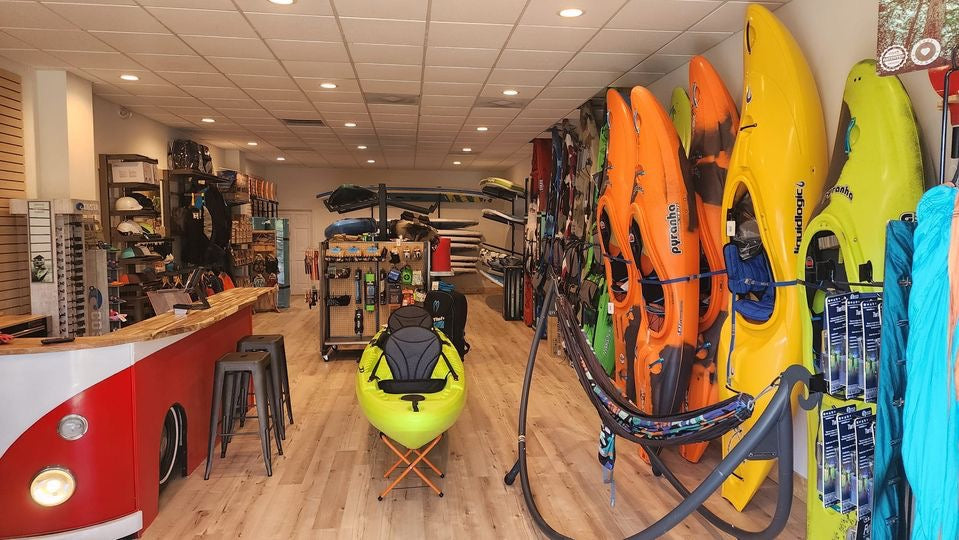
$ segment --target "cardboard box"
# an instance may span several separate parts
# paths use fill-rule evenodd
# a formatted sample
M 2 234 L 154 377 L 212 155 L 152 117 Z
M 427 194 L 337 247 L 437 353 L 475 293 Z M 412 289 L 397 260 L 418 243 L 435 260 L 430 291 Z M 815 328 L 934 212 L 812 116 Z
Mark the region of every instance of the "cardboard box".
M 143 162 L 118 162 L 111 163 L 112 179 L 113 183 L 143 183 L 156 184 L 158 180 L 157 166 L 151 163 Z

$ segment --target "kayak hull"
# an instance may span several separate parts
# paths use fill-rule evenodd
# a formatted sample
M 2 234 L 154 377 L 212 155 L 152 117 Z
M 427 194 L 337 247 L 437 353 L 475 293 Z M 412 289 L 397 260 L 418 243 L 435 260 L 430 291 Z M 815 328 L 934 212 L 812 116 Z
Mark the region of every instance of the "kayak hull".
M 427 398 L 418 404 L 419 412 L 414 412 L 409 401 L 402 400 L 402 394 L 388 394 L 379 389 L 377 381 L 369 381 L 369 376 L 383 351 L 372 343 L 366 347 L 360 360 L 356 380 L 356 393 L 360 406 L 371 425 L 390 438 L 410 449 L 421 448 L 454 425 L 465 405 L 467 396 L 467 378 L 462 361 L 452 343 L 440 332 L 443 343 L 442 349 L 460 380 L 449 377 L 443 390 L 436 393 L 420 394 Z M 375 370 L 380 380 L 392 378 L 385 358 Z M 439 360 L 432 377 L 443 378 L 448 372 L 445 362 Z M 373 340 L 374 344 L 379 338 L 379 334 Z
M 785 26 L 765 7 L 754 4 L 747 7 L 744 40 L 744 91 L 741 127 L 735 143 L 724 190 L 722 213 L 731 210 L 748 193 L 751 199 L 761 240 L 774 282 L 796 280 L 797 257 L 802 236 L 813 206 L 821 197 L 826 176 L 827 159 L 825 130 L 818 90 L 803 53 Z M 719 378 L 720 400 L 743 392 L 758 397 L 788 365 L 800 363 L 802 358 L 802 326 L 796 314 L 800 308 L 800 290 L 797 286 L 775 287 L 772 311 L 766 321 L 755 321 L 733 314 L 724 322 L 720 337 Z M 722 495 L 739 510 L 744 509 L 772 469 L 773 461 L 745 461 L 723 482 Z M 739 429 L 723 436 L 722 448 L 725 456 L 753 426 L 770 402 L 772 392 L 756 400 L 754 414 Z M 735 324 L 735 343 L 732 338 L 733 320 Z

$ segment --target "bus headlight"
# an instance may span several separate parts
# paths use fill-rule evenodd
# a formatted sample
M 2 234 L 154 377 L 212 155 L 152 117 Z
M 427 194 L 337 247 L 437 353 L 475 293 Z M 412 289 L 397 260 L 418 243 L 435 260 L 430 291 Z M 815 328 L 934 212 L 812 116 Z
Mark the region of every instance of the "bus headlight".
M 70 441 L 76 440 L 82 437 L 88 431 L 88 422 L 83 416 L 76 414 L 70 414 L 63 417 L 58 424 L 58 434 L 64 439 Z
M 42 470 L 36 475 L 31 483 L 30 492 L 32 499 L 41 506 L 50 507 L 59 505 L 67 501 L 74 493 L 76 486 L 75 478 L 69 470 L 65 468 L 52 466 Z

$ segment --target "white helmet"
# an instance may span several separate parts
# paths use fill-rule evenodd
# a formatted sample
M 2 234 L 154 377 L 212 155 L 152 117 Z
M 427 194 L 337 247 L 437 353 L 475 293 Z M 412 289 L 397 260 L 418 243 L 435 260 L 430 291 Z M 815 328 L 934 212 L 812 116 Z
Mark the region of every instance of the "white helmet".
M 137 223 L 131 220 L 123 220 L 117 227 L 117 231 L 122 234 L 144 235 L 144 231 L 142 227 Z
M 115 210 L 120 211 L 131 211 L 142 210 L 143 208 L 139 202 L 135 199 L 131 197 L 125 196 L 117 199 L 115 203 Z

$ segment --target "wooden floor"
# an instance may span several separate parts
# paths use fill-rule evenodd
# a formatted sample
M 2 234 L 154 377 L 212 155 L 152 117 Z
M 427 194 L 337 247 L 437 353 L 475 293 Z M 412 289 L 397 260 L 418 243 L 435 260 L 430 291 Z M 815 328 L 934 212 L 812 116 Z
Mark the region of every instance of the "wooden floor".
M 447 476 L 437 480 L 446 496 L 438 499 L 420 480 L 408 478 L 381 503 L 376 496 L 388 483 L 381 477 L 394 458 L 360 412 L 354 393 L 355 362 L 348 356 L 324 364 L 317 350 L 317 313 L 299 305 L 285 312 L 255 315 L 256 332 L 285 334 L 296 424 L 288 428 L 284 456 L 274 458 L 274 476 L 266 477 L 256 437 L 236 438 L 224 460 L 216 456 L 210 481 L 203 481 L 202 466 L 189 477 L 177 479 L 161 495 L 159 516 L 146 532 L 146 539 L 226 538 L 465 538 L 542 538 L 527 512 L 519 486 L 504 486 L 502 478 L 515 459 L 518 402 L 532 331 L 519 323 L 507 323 L 489 306 L 497 297 L 471 296 L 468 335 L 473 348 L 466 361 L 469 384 L 468 404 L 459 420 L 431 455 Z M 619 538 L 638 531 L 678 504 L 679 498 L 663 480 L 653 477 L 630 443 L 619 440 L 616 474 L 616 505 L 610 508 L 609 485 L 604 485 L 596 458 L 599 421 L 566 361 L 550 355 L 541 347 L 529 412 L 528 444 L 533 488 L 542 512 L 558 531 L 575 538 Z M 774 507 L 775 486 L 768 481 L 743 515 L 715 494 L 708 505 L 713 511 L 747 529 L 764 528 Z M 699 465 L 688 464 L 671 451 L 665 456 L 689 487 L 706 475 L 719 457 L 715 443 Z M 672 531 L 670 538 L 725 538 L 695 513 Z M 793 498 L 792 516 L 782 538 L 804 538 L 804 503 Z

